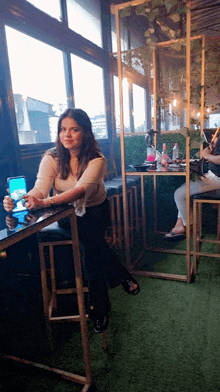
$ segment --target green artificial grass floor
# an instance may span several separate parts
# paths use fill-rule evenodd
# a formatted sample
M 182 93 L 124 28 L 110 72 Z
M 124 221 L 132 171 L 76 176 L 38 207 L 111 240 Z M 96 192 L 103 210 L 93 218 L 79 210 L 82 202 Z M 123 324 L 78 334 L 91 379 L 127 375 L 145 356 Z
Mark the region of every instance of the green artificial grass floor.
M 108 351 L 102 350 L 102 337 L 92 332 L 92 326 L 89 321 L 89 336 L 94 386 L 97 392 L 218 392 L 220 388 L 220 269 L 219 259 L 203 257 L 200 261 L 194 284 L 142 277 L 137 278 L 141 288 L 139 295 L 135 297 L 127 295 L 120 286 L 109 290 L 112 306 L 109 326 L 107 331 Z M 64 322 L 51 325 L 55 351 L 51 352 L 44 325 L 40 290 L 36 288 L 34 297 L 33 282 L 29 284 L 20 281 L 15 295 L 19 303 L 11 307 L 10 318 L 3 320 L 6 332 L 3 347 L 8 353 L 84 375 L 84 366 L 82 358 L 79 324 Z M 2 391 L 51 391 L 58 392 L 81 391 L 82 387 L 35 369 L 7 361 L 2 361 Z M 173 266 L 181 271 L 185 268 L 185 256 L 170 254 L 146 253 L 141 259 L 141 269 L 154 261 L 160 269 L 160 263 L 173 271 Z M 28 292 L 35 300 L 31 306 L 27 298 Z

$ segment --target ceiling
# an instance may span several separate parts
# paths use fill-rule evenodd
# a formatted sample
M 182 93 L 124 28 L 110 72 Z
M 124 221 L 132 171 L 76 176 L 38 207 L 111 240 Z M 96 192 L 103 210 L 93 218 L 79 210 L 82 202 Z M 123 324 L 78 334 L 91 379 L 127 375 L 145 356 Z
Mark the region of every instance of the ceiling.
M 191 0 L 191 17 L 192 31 L 193 35 L 204 35 L 208 38 L 220 37 L 220 0 Z M 148 21 L 146 17 L 141 17 L 142 28 L 148 28 Z M 120 4 L 129 2 L 126 0 L 110 0 L 110 4 Z M 173 30 L 176 24 L 176 30 L 180 26 L 176 23 L 174 24 L 170 19 L 170 26 Z M 167 13 L 165 7 L 164 8 L 164 17 Z M 180 4 L 187 0 L 179 0 Z M 166 24 L 169 19 L 166 17 Z M 166 1 L 169 3 L 169 0 Z
M 203 34 L 207 37 L 211 37 L 220 36 L 220 0 L 191 0 L 191 10 L 192 12 L 191 17 L 192 25 L 196 24 L 196 28 L 194 32 L 197 35 Z

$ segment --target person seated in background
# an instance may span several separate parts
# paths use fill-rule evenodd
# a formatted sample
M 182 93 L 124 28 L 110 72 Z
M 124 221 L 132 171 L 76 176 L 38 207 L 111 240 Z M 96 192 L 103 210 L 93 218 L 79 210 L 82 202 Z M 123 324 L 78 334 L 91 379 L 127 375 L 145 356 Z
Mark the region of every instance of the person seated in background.
M 74 204 L 77 219 L 79 238 L 84 248 L 84 261 L 89 290 L 89 315 L 93 322 L 95 332 L 102 332 L 107 328 L 109 320 L 108 314 L 111 307 L 108 295 L 108 285 L 113 288 L 121 284 L 127 293 L 136 295 L 140 289 L 138 283 L 118 260 L 115 253 L 109 246 L 105 239 L 105 232 L 110 223 L 110 210 L 103 179 L 106 173 L 106 161 L 98 146 L 93 134 L 91 122 L 87 114 L 82 109 L 67 109 L 60 117 L 58 123 L 58 131 L 56 147 L 46 151 L 41 161 L 34 187 L 24 198 L 24 203 L 29 210 L 39 209 L 62 204 Z M 6 211 L 11 211 L 14 207 L 13 201 L 9 196 L 5 196 L 3 204 Z M 59 222 L 60 226 L 70 231 L 69 220 L 65 219 Z M 53 188 L 54 196 L 48 197 Z
M 195 181 L 190 181 L 190 195 L 193 195 L 210 191 L 220 189 L 220 137 L 215 136 L 209 146 L 202 151 L 202 156 L 208 163 L 208 172 Z M 165 234 L 164 239 L 175 239 L 179 238 L 184 237 L 186 232 L 186 184 L 184 184 L 176 190 L 174 194 L 174 199 L 178 210 L 178 214 L 176 224 L 169 233 Z

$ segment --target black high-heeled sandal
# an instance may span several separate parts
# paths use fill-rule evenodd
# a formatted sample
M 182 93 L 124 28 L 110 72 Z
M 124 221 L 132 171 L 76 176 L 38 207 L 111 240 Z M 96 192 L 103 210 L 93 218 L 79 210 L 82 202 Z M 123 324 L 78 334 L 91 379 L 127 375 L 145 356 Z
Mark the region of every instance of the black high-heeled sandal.
M 100 316 L 100 311 L 96 311 L 93 306 L 90 306 L 89 312 L 89 318 L 92 320 L 93 324 L 93 329 L 95 333 L 100 333 L 104 332 L 107 328 L 109 323 L 109 313 L 111 309 L 111 304 L 109 303 L 111 302 L 107 303 L 105 309 L 101 315 Z
M 94 320 L 93 323 L 93 329 L 95 333 L 100 333 L 104 332 L 107 328 L 109 323 L 109 317 L 107 313 L 106 315 L 99 319 Z
M 140 291 L 140 287 L 137 281 L 131 276 L 130 279 L 129 279 L 122 283 L 122 286 L 127 293 L 131 295 L 137 295 Z M 131 288 L 133 284 L 135 284 L 138 286 L 134 289 L 131 289 Z

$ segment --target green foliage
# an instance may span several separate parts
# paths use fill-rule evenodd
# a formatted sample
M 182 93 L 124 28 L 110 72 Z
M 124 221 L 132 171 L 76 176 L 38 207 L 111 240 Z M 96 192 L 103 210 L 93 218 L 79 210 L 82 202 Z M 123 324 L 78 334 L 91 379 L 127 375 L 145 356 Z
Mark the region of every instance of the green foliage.
M 150 29 L 154 26 L 152 25 L 156 23 L 159 28 L 160 28 L 161 32 L 166 34 L 169 39 L 174 39 L 180 37 L 180 30 L 178 29 L 172 30 L 168 25 L 164 24 L 163 20 L 164 18 L 164 14 L 167 13 L 167 16 L 172 19 L 173 23 L 179 23 L 181 19 L 180 14 L 187 11 L 186 7 L 182 7 L 182 3 L 177 0 L 153 0 L 150 2 L 146 2 L 142 4 L 136 6 L 135 11 L 137 15 L 143 15 L 148 19 L 149 23 L 149 29 L 145 32 L 146 42 L 150 50 L 153 50 L 154 44 L 158 41 L 158 37 L 155 37 L 154 32 L 150 32 Z
M 146 158 L 146 146 L 144 138 L 144 135 L 138 135 L 136 136 L 129 136 L 125 137 L 125 147 L 126 165 L 129 169 L 129 165 L 135 165 L 142 164 Z M 121 161 L 120 142 L 120 138 L 117 138 L 116 142 L 115 143 L 115 159 L 117 168 L 121 171 Z
M 124 18 L 129 16 L 131 15 L 131 11 L 132 7 L 131 6 L 127 6 L 129 7 L 123 8 L 120 12 L 120 18 Z

